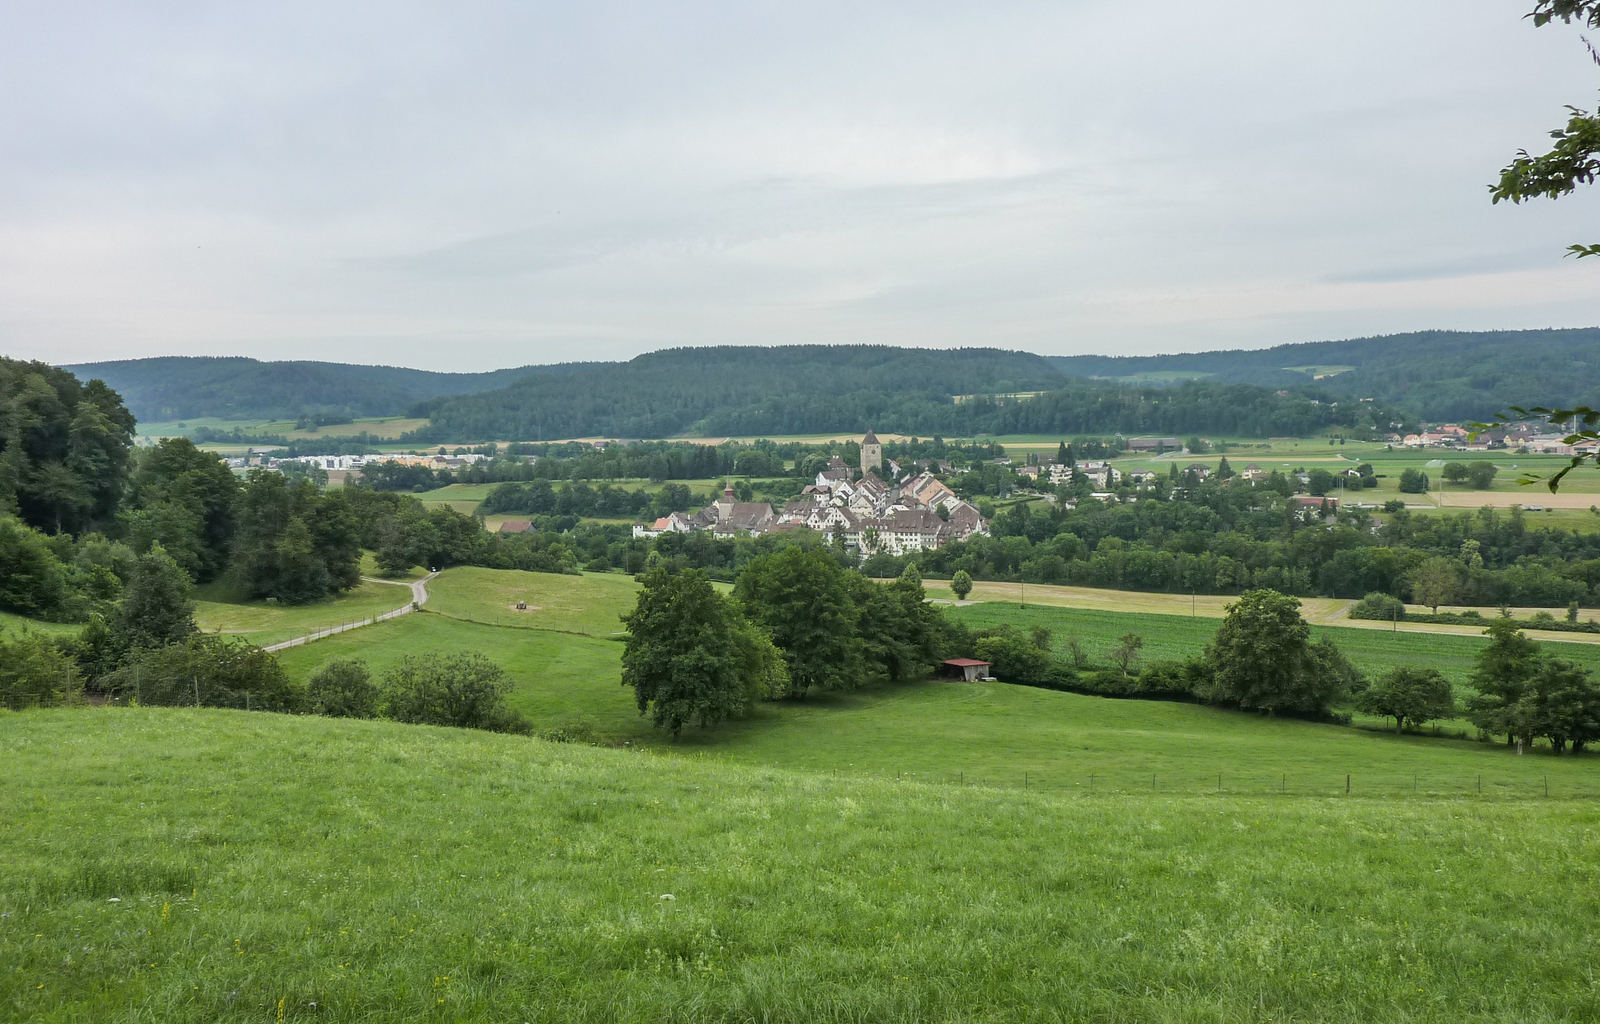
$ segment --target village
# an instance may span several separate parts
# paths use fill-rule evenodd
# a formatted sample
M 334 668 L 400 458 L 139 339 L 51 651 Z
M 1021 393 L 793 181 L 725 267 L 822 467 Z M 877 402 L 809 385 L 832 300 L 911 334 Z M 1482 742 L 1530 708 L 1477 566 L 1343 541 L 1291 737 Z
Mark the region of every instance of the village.
M 863 558 L 881 552 L 898 556 L 912 551 L 931 550 L 987 531 L 987 525 L 977 508 L 959 497 L 933 474 L 938 470 L 948 471 L 948 464 L 928 463 L 910 468 L 883 457 L 883 445 L 870 429 L 860 443 L 860 465 L 855 472 L 837 455 L 798 496 L 776 512 L 768 502 L 737 502 L 730 486 L 715 503 L 695 513 L 674 512 L 651 523 L 635 523 L 634 537 L 654 537 L 662 534 L 707 531 L 718 537 L 757 536 L 801 529 L 814 530 L 830 543 L 839 542 Z

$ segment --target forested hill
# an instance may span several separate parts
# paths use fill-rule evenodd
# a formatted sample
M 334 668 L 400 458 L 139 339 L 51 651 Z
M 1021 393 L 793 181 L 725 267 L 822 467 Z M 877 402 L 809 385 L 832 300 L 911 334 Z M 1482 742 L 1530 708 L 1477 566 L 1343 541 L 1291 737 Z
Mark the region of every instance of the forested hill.
M 874 429 L 927 435 L 1028 432 L 1065 433 L 1208 432 L 1232 435 L 1304 434 L 1331 427 L 1362 427 L 1390 417 L 1379 403 L 1320 403 L 1300 394 L 1278 395 L 1269 388 L 1198 381 L 1171 387 L 1099 382 L 1066 377 L 1042 356 L 988 349 L 924 350 L 872 346 L 678 349 L 644 355 L 626 363 L 574 369 L 559 379 L 530 377 L 502 390 L 428 401 L 410 411 L 431 418 L 431 425 L 413 436 L 420 441 L 505 439 L 544 440 L 587 436 L 634 437 L 778 435 Z
M 1315 381 L 1316 390 L 1341 399 L 1370 398 L 1402 408 L 1428 421 L 1483 419 L 1511 405 L 1600 404 L 1600 328 L 1481 332 L 1432 331 L 1346 340 L 1282 345 L 1263 350 L 1238 350 L 1142 357 L 1076 356 L 1050 357 L 1053 365 L 1070 375 L 1140 382 L 1164 382 L 1200 378 L 1276 388 L 1303 388 Z
M 925 421 L 927 409 L 952 406 L 952 396 L 1037 391 L 1063 386 L 1068 379 L 1042 356 L 991 349 L 922 350 L 879 346 L 730 346 L 670 349 L 642 355 L 624 363 L 587 366 L 555 379 L 533 375 L 498 391 L 427 401 L 410 412 L 432 418 L 431 434 L 441 437 L 508 437 L 542 439 L 584 436 L 662 437 L 680 434 L 776 434 L 861 428 L 861 424 L 911 424 Z
M 397 415 L 419 401 L 447 394 L 461 394 L 503 387 L 531 373 L 561 374 L 567 367 L 525 367 L 481 373 L 446 373 L 403 368 L 304 361 L 267 362 L 245 357 L 159 357 L 65 366 L 81 380 L 101 379 L 121 395 L 129 410 L 142 422 L 209 417 L 229 419 L 292 419 L 309 411 L 335 410 L 353 417 Z

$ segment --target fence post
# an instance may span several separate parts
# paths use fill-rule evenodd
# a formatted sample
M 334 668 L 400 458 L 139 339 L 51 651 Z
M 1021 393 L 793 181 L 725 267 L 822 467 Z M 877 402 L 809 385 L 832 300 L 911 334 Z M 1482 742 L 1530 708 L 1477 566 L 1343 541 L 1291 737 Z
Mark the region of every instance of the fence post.
M 1351 788 L 1351 776 L 1347 772 L 1346 781 L 1346 789 L 1345 791 L 1346 795 L 1349 795 Z
M 1481 774 L 1476 777 L 1476 789 L 1478 794 L 1481 795 Z
M 1218 791 L 1222 793 L 1223 787 L 1223 776 L 1221 772 L 1219 772 L 1218 779 Z
M 1024 786 L 1025 790 L 1029 788 L 1029 774 L 1025 770 L 1024 782 Z

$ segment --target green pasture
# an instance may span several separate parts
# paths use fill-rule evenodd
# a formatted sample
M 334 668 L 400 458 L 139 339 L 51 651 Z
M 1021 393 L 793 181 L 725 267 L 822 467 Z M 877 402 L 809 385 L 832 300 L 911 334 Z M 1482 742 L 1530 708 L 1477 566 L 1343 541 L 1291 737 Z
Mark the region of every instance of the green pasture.
M 470 502 L 474 506 L 486 498 L 499 484 L 495 483 L 479 484 L 468 484 L 456 483 L 422 492 L 417 492 L 414 496 L 426 504 L 441 503 L 453 505 Z
M 406 587 L 363 580 L 356 588 L 330 599 L 303 605 L 270 605 L 264 602 L 229 600 L 225 587 L 213 585 L 201 588 L 195 610 L 196 623 L 202 631 L 238 634 L 258 645 L 267 645 L 342 624 L 368 619 L 400 608 L 412 599 Z
M 6 718 L 0 741 L 7 772 L 0 808 L 0 1017 L 26 1022 L 669 1021 L 719 1022 L 1078 1021 L 1159 1022 L 1565 1022 L 1600 1018 L 1592 955 L 1600 939 L 1600 813 L 1590 801 L 1149 794 L 877 780 L 414 726 L 205 710 L 120 708 L 47 710 Z M 967 715 L 982 720 L 984 687 L 950 687 L 974 696 Z
M 15 635 L 25 629 L 55 635 L 72 635 L 82 628 L 82 623 L 59 623 L 29 618 L 0 610 L 0 635 L 6 634 Z
M 1203 649 L 1215 634 L 1220 621 L 1216 618 L 1032 605 L 1026 606 L 994 601 L 960 605 L 946 612 L 975 627 L 1011 623 L 1026 629 L 1038 626 L 1050 630 L 1054 647 L 1060 656 L 1068 655 L 1069 641 L 1075 638 L 1093 663 L 1109 665 L 1106 655 L 1125 633 L 1143 636 L 1142 661 L 1180 660 Z M 1312 639 L 1328 636 L 1355 667 L 1371 677 L 1401 666 L 1420 665 L 1439 669 L 1459 691 L 1468 689 L 1476 653 L 1488 642 L 1480 635 L 1312 625 Z M 1541 641 L 1541 649 L 1600 673 L 1600 643 Z
M 620 615 L 633 606 L 634 581 L 619 575 L 565 576 L 479 569 L 452 569 L 433 581 L 427 611 L 282 652 L 279 659 L 296 679 L 334 658 L 361 658 L 379 675 L 406 653 L 481 652 L 505 667 L 516 685 L 509 703 L 529 716 L 539 731 L 579 727 L 603 742 L 648 746 L 760 765 L 779 765 L 858 775 L 916 774 L 924 778 L 1006 785 L 1205 791 L 1215 786 L 1218 772 L 1232 792 L 1342 792 L 1345 774 L 1354 774 L 1367 793 L 1436 792 L 1527 792 L 1551 779 L 1558 793 L 1600 786 L 1590 758 L 1510 757 L 1498 745 L 1280 720 L 1191 705 L 1084 697 L 1004 684 L 966 685 L 931 681 L 759 705 L 748 718 L 672 742 L 651 730 L 620 683 Z M 1050 628 L 1060 655 L 1074 636 L 1096 663 L 1126 631 L 1145 636 L 1145 661 L 1183 657 L 1200 650 L 1215 632 L 1216 619 L 987 604 L 963 606 L 954 613 L 973 625 L 1006 622 Z M 1439 667 L 1463 689 L 1482 638 L 1326 627 L 1357 667 L 1374 674 L 1404 663 Z M 1562 643 L 1561 655 L 1600 669 L 1600 647 Z M 527 613 L 511 608 L 518 599 L 530 603 Z
M 619 616 L 633 609 L 639 587 L 633 577 L 621 574 L 595 573 L 568 575 L 466 567 L 448 569 L 428 584 L 430 598 L 426 608 L 429 613 L 464 620 L 516 628 L 541 629 L 600 637 L 619 636 L 623 628 Z M 520 601 L 527 603 L 526 611 L 515 608 Z
M 407 654 L 483 654 L 505 669 L 516 687 L 507 703 L 530 718 L 538 731 L 583 725 L 607 742 L 650 742 L 649 723 L 639 716 L 631 693 L 620 685 L 622 644 L 614 640 L 539 629 L 488 626 L 423 612 L 345 633 L 281 652 L 277 657 L 291 677 L 303 679 L 327 661 L 350 658 L 363 660 L 378 678 Z

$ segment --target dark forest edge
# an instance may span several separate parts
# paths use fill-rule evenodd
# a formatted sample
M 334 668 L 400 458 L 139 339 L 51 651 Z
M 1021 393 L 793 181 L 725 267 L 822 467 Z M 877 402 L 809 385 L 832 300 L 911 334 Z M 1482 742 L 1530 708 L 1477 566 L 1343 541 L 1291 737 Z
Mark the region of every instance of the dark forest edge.
M 406 439 L 417 443 L 493 439 L 541 440 L 588 436 L 645 437 L 811 433 L 858 429 L 863 421 L 889 425 L 898 432 L 957 436 L 983 432 L 1206 432 L 1266 436 L 1403 421 L 1485 418 L 1508 404 L 1592 401 L 1600 387 L 1600 328 L 1506 332 L 1433 332 L 1279 346 L 1271 349 L 1141 357 L 1077 356 L 1050 357 L 991 349 L 920 350 L 873 346 L 708 347 L 665 350 L 614 363 L 575 363 L 464 374 L 306 362 L 265 362 L 240 358 L 165 358 L 86 364 L 71 368 L 84 378 L 103 378 L 143 422 L 179 419 L 292 420 L 305 428 L 362 417 L 407 415 L 432 421 Z

